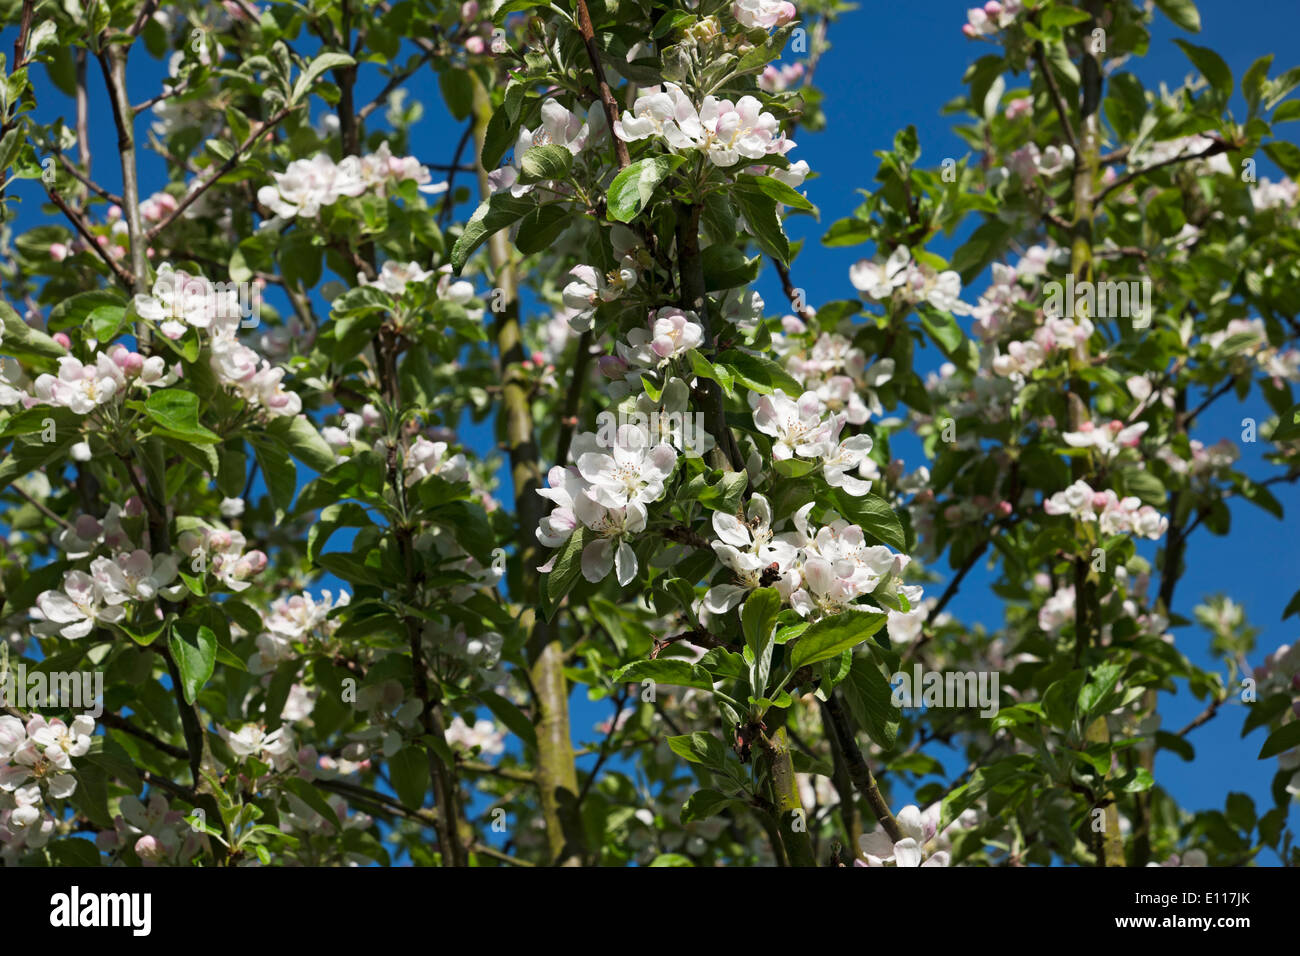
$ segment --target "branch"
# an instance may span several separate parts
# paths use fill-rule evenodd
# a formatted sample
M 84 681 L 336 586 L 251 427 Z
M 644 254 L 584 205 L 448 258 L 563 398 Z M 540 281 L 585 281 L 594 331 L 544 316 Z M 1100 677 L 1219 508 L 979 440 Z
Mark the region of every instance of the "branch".
M 1043 77 L 1067 140 L 1074 152 L 1077 164 L 1079 155 L 1079 144 L 1069 117 L 1069 109 L 1047 61 L 1043 44 L 1039 42 L 1035 44 L 1034 55 L 1035 60 Z
M 615 153 L 620 170 L 631 164 L 627 146 L 615 133 L 615 125 L 618 119 L 619 106 L 609 86 L 599 57 L 599 53 L 595 40 L 594 29 L 587 5 L 586 0 L 577 0 L 578 25 L 597 84 L 607 123 L 609 135 L 614 144 Z
M 58 193 L 47 187 L 47 194 L 50 199 L 70 221 L 88 245 L 105 263 L 118 281 L 129 292 L 134 290 L 134 279 L 98 242 L 80 215 L 67 204 Z
M 824 721 L 830 724 L 842 750 L 850 777 L 858 791 L 864 796 L 880 824 L 892 841 L 897 842 L 904 838 L 902 832 L 887 803 L 884 799 L 861 751 L 855 740 L 849 721 L 842 708 L 837 690 L 831 692 L 821 706 Z
M 252 148 L 260 138 L 270 131 L 298 107 L 285 107 L 268 120 L 257 132 L 251 134 L 224 163 L 188 192 L 178 203 L 177 207 L 164 219 L 149 230 L 146 235 L 147 241 L 151 242 L 178 218 L 205 192 L 210 188 L 223 176 L 237 166 L 243 153 Z
M 1199 153 L 1182 154 L 1128 173 L 1124 176 L 1117 179 L 1101 190 L 1097 197 L 1097 203 L 1104 201 L 1107 196 L 1137 179 L 1157 170 L 1177 164 L 1197 159 L 1201 159 L 1227 152 L 1230 148 L 1228 144 L 1220 140 L 1216 140 Z

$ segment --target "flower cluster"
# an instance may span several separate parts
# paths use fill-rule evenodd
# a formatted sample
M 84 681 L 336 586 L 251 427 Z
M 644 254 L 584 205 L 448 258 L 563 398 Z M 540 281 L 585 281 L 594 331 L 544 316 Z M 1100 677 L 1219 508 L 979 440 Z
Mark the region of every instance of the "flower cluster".
M 815 530 L 808 522 L 813 503 L 803 506 L 792 517 L 795 530 L 777 535 L 773 533 L 771 508 L 764 495 L 754 494 L 743 517 L 714 511 L 713 527 L 718 539 L 711 544 L 721 563 L 733 573 L 734 582 L 713 585 L 705 595 L 702 606 L 709 615 L 723 615 L 741 603 L 752 589 L 770 585 L 804 618 L 842 612 L 861 597 L 872 595 L 888 607 L 898 605 L 900 590 L 905 601 L 916 604 L 921 598 L 921 588 L 900 585 L 900 576 L 910 559 L 882 545 L 868 545 L 862 528 L 832 514 L 827 525 Z
M 1085 522 L 1097 521 L 1102 533 L 1108 535 L 1130 533 L 1138 537 L 1157 539 L 1163 536 L 1168 526 L 1168 519 L 1149 505 L 1142 505 L 1138 498 L 1131 496 L 1120 498 L 1113 490 L 1095 491 L 1086 481 L 1078 480 L 1063 491 L 1054 494 L 1046 499 L 1043 506 L 1048 515 L 1068 515 Z
M 321 599 L 317 599 L 306 593 L 277 598 L 262 615 L 263 630 L 256 638 L 257 651 L 249 661 L 250 672 L 257 674 L 271 672 L 280 663 L 294 658 L 294 644 L 318 644 L 329 640 L 338 627 L 338 622 L 329 620 L 331 612 L 349 604 L 351 595 L 343 590 L 335 601 L 330 590 L 323 590 Z
M 778 462 L 796 457 L 819 460 L 827 483 L 859 498 L 870 491 L 871 483 L 849 474 L 854 470 L 869 473 L 874 467 L 869 458 L 873 445 L 871 437 L 864 434 L 851 435 L 841 440 L 839 436 L 847 420 L 847 414 L 831 413 L 818 393 L 807 390 L 795 401 L 778 388 L 769 395 L 750 394 L 754 425 L 758 431 L 772 438 L 772 458 Z
M 404 181 L 415 181 L 421 192 L 436 193 L 446 190 L 446 183 L 432 184 L 429 170 L 413 157 L 393 157 L 386 141 L 376 153 L 361 157 L 349 156 L 336 163 L 327 153 L 321 152 L 310 159 L 293 160 L 283 173 L 272 173 L 275 184 L 261 187 L 257 195 L 258 201 L 280 218 L 315 218 L 322 208 L 331 206 L 346 198 L 354 198 L 368 192 L 383 198 L 389 188 Z
M 545 547 L 560 547 L 581 524 L 595 535 L 584 547 L 581 559 L 582 574 L 590 581 L 601 581 L 614 569 L 620 585 L 627 585 L 635 577 L 639 564 L 628 540 L 646 528 L 648 517 L 646 506 L 662 497 L 678 458 L 676 449 L 664 442 L 654 443 L 646 430 L 625 424 L 618 429 L 613 442 L 603 443 L 595 433 L 580 433 L 572 441 L 573 467 L 554 466 L 548 475 L 548 487 L 537 492 L 555 503 L 553 511 L 538 524 L 537 538 Z M 548 572 L 555 558 L 541 569 Z
M 632 110 L 615 123 L 615 134 L 624 141 L 632 142 L 658 136 L 674 151 L 701 149 L 716 167 L 732 167 L 743 159 L 758 160 L 772 154 L 783 155 L 796 145 L 781 133 L 779 122 L 769 113 L 763 112 L 761 104 L 755 97 L 745 95 L 735 102 L 710 95 L 705 97 L 698 110 L 684 91 L 674 83 L 666 82 L 662 87 L 651 87 L 640 91 Z
M 264 570 L 267 564 L 267 556 L 260 550 L 245 551 L 246 537 L 239 531 L 221 530 L 204 526 L 183 532 L 178 539 L 178 546 L 181 552 L 191 558 L 191 571 L 201 576 L 209 572 L 223 585 L 233 591 L 241 591 L 250 586 L 250 578 Z
M 0 841 L 14 847 L 16 843 L 28 848 L 38 848 L 48 841 L 55 822 L 42 811 L 46 799 L 62 800 L 71 796 L 78 787 L 71 760 L 88 754 L 95 725 L 91 717 L 84 715 L 76 717 L 70 726 L 58 719 L 48 720 L 36 714 L 24 723 L 14 716 L 0 716 Z
M 132 793 L 121 798 L 113 830 L 102 830 L 96 836 L 96 845 L 101 851 L 119 856 L 127 849 L 132 850 L 144 866 L 183 866 L 205 846 L 207 838 L 199 834 L 180 811 L 172 810 L 166 797 L 157 789 L 150 794 L 147 805 Z
M 896 299 L 910 305 L 925 302 L 938 309 L 961 315 L 968 314 L 972 309 L 960 300 L 961 284 L 960 275 L 954 270 L 939 271 L 928 264 L 915 262 L 907 246 L 899 246 L 893 250 L 883 264 L 864 258 L 850 267 L 850 281 L 855 288 L 875 301 L 888 303 Z

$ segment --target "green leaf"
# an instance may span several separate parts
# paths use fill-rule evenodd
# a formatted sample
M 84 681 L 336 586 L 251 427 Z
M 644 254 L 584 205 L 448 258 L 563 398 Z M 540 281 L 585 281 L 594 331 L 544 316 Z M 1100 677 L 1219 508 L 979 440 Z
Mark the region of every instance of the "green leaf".
M 21 357 L 25 355 L 53 358 L 69 355 L 67 351 L 52 338 L 43 332 L 29 326 L 8 303 L 0 302 L 0 320 L 3 324 L 3 347 L 5 354 Z
M 317 56 L 303 71 L 294 85 L 291 99 L 295 102 L 299 101 L 310 89 L 314 82 L 327 70 L 355 65 L 356 61 L 353 57 L 345 53 L 336 51 L 328 51 Z
M 199 397 L 195 394 L 176 387 L 151 391 L 144 404 L 144 410 L 147 416 L 163 429 L 169 437 L 207 444 L 219 442 L 220 437 L 199 423 Z
M 125 317 L 125 307 L 120 305 L 104 305 L 96 308 L 86 319 L 85 327 L 86 333 L 102 344 L 109 342 L 117 333 L 121 327 Z
M 918 311 L 923 327 L 947 357 L 951 356 L 961 345 L 965 337 L 961 327 L 951 313 L 928 307 L 920 307 Z
M 531 749 L 536 750 L 537 746 L 536 730 L 532 723 L 513 702 L 493 692 L 484 690 L 479 692 L 477 696 L 498 720 L 523 741 L 525 745 Z
M 1300 721 L 1293 720 L 1272 733 L 1265 742 L 1259 754 L 1257 759 L 1265 759 L 1289 750 L 1300 745 Z
M 168 643 L 181 677 L 182 689 L 185 701 L 192 705 L 200 692 L 212 675 L 214 668 L 217 644 L 216 636 L 210 628 L 182 620 L 174 625 L 168 638 Z
M 305 415 L 300 414 L 292 417 L 279 417 L 273 420 L 267 428 L 267 432 L 279 440 L 291 455 L 318 473 L 324 473 L 334 466 L 336 462 L 334 453 L 313 424 Z
M 867 533 L 894 550 L 902 552 L 906 550 L 906 540 L 902 526 L 897 516 L 882 497 L 872 494 L 854 496 L 838 488 L 833 490 L 832 497 L 837 511 L 848 521 L 859 526 Z
M 680 815 L 680 820 L 683 825 L 696 821 L 708 819 L 732 807 L 744 807 L 743 802 L 712 789 L 701 789 L 692 794 L 683 805 Z
M 1283 414 L 1279 416 L 1279 423 L 1269 438 L 1273 441 L 1288 441 L 1300 438 L 1300 404 L 1296 404 Z
M 893 702 L 891 685 L 869 655 L 854 655 L 848 676 L 840 686 L 855 722 L 864 729 L 875 743 L 887 750 L 894 748 L 903 713 Z
M 651 867 L 694 867 L 694 863 L 687 857 L 683 855 L 674 853 L 667 853 L 656 856 L 649 865 Z
M 566 203 L 551 203 L 535 207 L 519 220 L 515 241 L 516 248 L 526 256 L 549 249 L 574 220 L 572 209 Z
M 286 776 L 281 783 L 283 789 L 293 794 L 305 803 L 325 820 L 336 833 L 339 829 L 339 822 L 337 813 L 330 805 L 321 793 L 305 779 L 295 776 Z
M 1175 41 L 1216 92 L 1225 99 L 1232 94 L 1233 86 L 1233 78 L 1231 70 L 1220 56 L 1209 48 L 1192 45 L 1180 39 L 1175 39 Z
M 1185 761 L 1191 762 L 1195 756 L 1195 752 L 1191 743 L 1179 735 L 1165 731 L 1156 731 L 1155 738 L 1157 748 L 1171 751 L 1177 754 Z
M 84 868 L 102 866 L 101 854 L 92 840 L 69 837 L 51 842 L 47 848 L 54 866 Z M 52 25 L 52 21 L 45 22 Z
M 942 831 L 987 792 L 1010 779 L 1027 773 L 1033 766 L 1033 758 L 1027 755 L 1015 755 L 988 766 L 977 769 L 966 783 L 952 791 L 943 799 L 938 829 Z
M 1263 145 L 1264 152 L 1291 177 L 1300 177 L 1300 148 L 1294 144 L 1283 140 L 1276 140 Z
M 438 72 L 439 85 L 445 102 L 453 118 L 459 122 L 469 118 L 473 109 L 474 81 L 473 71 L 466 69 L 449 69 Z
M 697 732 L 687 735 L 667 737 L 667 743 L 672 751 L 688 761 L 701 764 L 712 769 L 721 771 L 725 769 L 727 748 L 720 740 L 710 734 L 702 732 Z
M 421 808 L 430 783 L 430 772 L 428 754 L 422 747 L 411 745 L 402 749 L 389 760 L 390 777 L 395 791 L 403 804 L 413 810 Z
M 1284 610 L 1282 619 L 1284 620 L 1293 615 L 1300 613 L 1300 589 L 1293 596 Z
M 1241 89 L 1252 115 L 1256 112 L 1263 95 L 1264 88 L 1267 81 L 1268 70 L 1274 58 L 1274 54 L 1267 54 L 1256 59 L 1245 73 L 1241 82 Z
M 737 191 L 734 196 L 739 212 L 743 215 L 749 231 L 762 251 L 783 264 L 788 264 L 790 259 L 789 243 L 782 226 L 777 210 L 777 200 L 763 193 L 755 191 Z
M 555 610 L 576 582 L 581 572 L 581 553 L 587 542 L 588 532 L 585 527 L 578 527 L 561 548 L 555 559 L 551 570 L 545 577 L 545 600 L 543 608 L 547 620 L 551 619 Z
M 1155 0 L 1155 5 L 1178 26 L 1193 33 L 1199 33 L 1201 28 L 1200 16 L 1193 0 Z
M 813 204 L 789 185 L 771 176 L 757 176 L 746 174 L 741 174 L 736 177 L 737 191 L 753 191 L 769 197 L 786 206 L 814 213 L 816 209 Z
M 566 179 L 572 165 L 573 156 L 568 149 L 559 145 L 549 144 L 527 148 L 520 160 L 520 183 L 529 184 L 546 181 L 558 181 Z
M 835 657 L 847 649 L 857 646 L 877 631 L 885 624 L 888 615 L 878 612 L 846 610 L 824 618 L 812 624 L 800 636 L 791 656 L 790 666 L 792 670 Z
M 629 223 L 649 202 L 656 187 L 684 161 L 684 157 L 670 154 L 651 157 L 633 163 L 618 173 L 610 185 L 607 196 L 607 209 L 610 220 Z
M 753 391 L 768 395 L 778 389 L 795 398 L 802 393 L 802 387 L 782 366 L 765 356 L 730 348 L 714 357 L 714 366 L 722 366 L 732 373 L 736 381 Z
M 288 512 L 292 504 L 297 482 L 297 469 L 289 455 L 281 446 L 264 441 L 253 441 L 255 456 L 264 478 L 273 505 L 277 511 Z
M 521 219 L 538 206 L 536 200 L 527 197 L 515 198 L 506 190 L 492 195 L 477 208 L 453 247 L 451 255 L 451 265 L 458 276 L 471 254 L 491 235 Z
M 777 615 L 780 611 L 782 602 L 780 595 L 775 588 L 765 587 L 754 590 L 747 598 L 741 610 L 741 622 L 746 643 L 756 659 L 760 657 L 767 644 L 771 641 Z
M 713 690 L 713 678 L 704 668 L 679 658 L 659 658 L 651 660 L 636 661 L 620 669 L 610 678 L 616 683 L 631 683 L 647 680 L 674 686 L 692 687 L 707 690 Z

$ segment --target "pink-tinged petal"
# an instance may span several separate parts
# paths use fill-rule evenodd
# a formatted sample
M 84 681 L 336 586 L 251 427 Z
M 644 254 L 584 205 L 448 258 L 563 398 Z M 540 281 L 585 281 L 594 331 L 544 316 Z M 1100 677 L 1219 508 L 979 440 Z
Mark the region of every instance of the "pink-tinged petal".
M 733 515 L 715 511 L 712 518 L 712 522 L 715 533 L 723 542 L 736 548 L 748 548 L 751 544 L 752 540 L 748 529 Z
M 620 585 L 626 587 L 635 578 L 638 568 L 638 562 L 634 551 L 627 542 L 623 541 L 619 545 L 615 557 L 615 564 L 616 576 Z
M 704 607 L 709 613 L 717 615 L 725 614 L 738 605 L 747 592 L 746 588 L 728 584 L 720 584 L 709 589 L 704 598 Z
M 596 583 L 604 579 L 613 568 L 613 543 L 608 539 L 602 539 L 590 543 L 583 550 L 581 561 L 581 566 L 584 577 L 592 583 Z
M 920 867 L 922 860 L 922 853 L 920 847 L 914 839 L 908 837 L 894 844 L 894 852 L 896 867 Z
M 60 630 L 60 634 L 64 637 L 70 639 L 76 639 L 87 636 L 93 629 L 94 623 L 91 619 L 86 619 L 80 623 L 68 625 Z

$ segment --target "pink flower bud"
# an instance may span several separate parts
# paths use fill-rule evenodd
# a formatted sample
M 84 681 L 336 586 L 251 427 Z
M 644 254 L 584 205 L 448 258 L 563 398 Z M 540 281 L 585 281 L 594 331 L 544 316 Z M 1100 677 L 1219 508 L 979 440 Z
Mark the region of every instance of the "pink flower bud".
M 465 46 L 468 53 L 475 54 L 481 54 L 485 51 L 485 46 L 483 38 L 478 36 L 472 36 L 466 39 Z
M 57 262 L 63 261 L 69 253 L 68 247 L 64 243 L 55 242 L 50 245 L 49 250 L 49 254 L 52 259 Z
M 70 348 L 71 344 L 69 337 L 64 332 L 57 332 L 52 337 L 57 343 L 66 349 Z
M 991 17 L 995 17 L 1002 13 L 1002 4 L 996 0 L 989 0 L 984 6 L 985 13 Z
M 621 379 L 628 370 L 628 365 L 624 360 L 616 356 L 610 355 L 604 355 L 598 361 L 598 365 L 602 374 L 611 379 Z
M 1012 513 L 1013 507 L 1009 501 L 1003 500 L 998 503 L 997 510 L 1000 517 L 1007 517 Z

